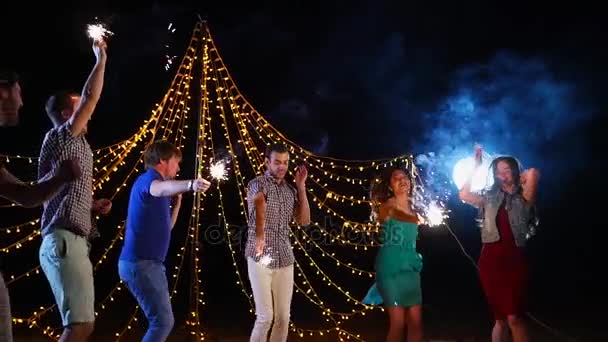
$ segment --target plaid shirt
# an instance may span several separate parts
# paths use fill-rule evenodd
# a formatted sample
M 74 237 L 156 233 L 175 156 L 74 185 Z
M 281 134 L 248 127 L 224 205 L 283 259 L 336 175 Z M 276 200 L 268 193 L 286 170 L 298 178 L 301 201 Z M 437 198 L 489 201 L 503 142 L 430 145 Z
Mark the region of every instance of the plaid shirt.
M 81 177 L 77 180 L 65 185 L 55 197 L 44 203 L 41 222 L 42 236 L 48 235 L 55 227 L 61 227 L 81 236 L 91 239 L 98 235 L 92 221 L 92 216 L 91 212 L 93 199 L 92 193 L 93 177 L 93 153 L 83 133 L 76 137 L 72 136 L 70 123 L 66 122 L 60 126 L 52 129 L 46 134 L 42 146 L 39 159 L 38 178 L 42 180 L 52 176 L 56 173 L 61 162 L 69 159 L 78 160 L 81 170 Z
M 285 267 L 294 263 L 294 256 L 289 237 L 290 229 L 289 225 L 293 219 L 297 198 L 297 190 L 291 185 L 284 181 L 280 184 L 267 172 L 264 176 L 259 176 L 249 182 L 247 188 L 248 216 L 248 237 L 245 249 L 245 256 L 253 258 L 257 262 L 261 258 L 255 254 L 256 226 L 256 213 L 254 203 L 254 196 L 260 192 L 264 193 L 266 200 L 266 207 L 264 233 L 265 235 L 265 247 L 264 254 L 268 254 L 272 259 L 268 267 L 273 268 Z

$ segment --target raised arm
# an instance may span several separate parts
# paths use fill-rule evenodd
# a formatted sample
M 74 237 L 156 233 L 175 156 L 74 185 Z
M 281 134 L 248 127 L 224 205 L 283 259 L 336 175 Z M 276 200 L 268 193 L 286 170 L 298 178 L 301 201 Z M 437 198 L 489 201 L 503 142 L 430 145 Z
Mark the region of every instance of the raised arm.
M 532 168 L 523 172 L 520 176 L 520 181 L 522 186 L 523 192 L 523 196 L 526 201 L 528 205 L 534 205 L 536 200 L 537 194 L 538 184 L 540 177 L 540 172 L 536 168 Z
M 484 204 L 484 197 L 481 196 L 472 192 L 471 191 L 471 185 L 473 177 L 476 172 L 478 167 L 480 167 L 482 160 L 483 151 L 481 145 L 475 145 L 475 165 L 468 178 L 459 193 L 459 197 L 462 201 L 467 203 L 475 207 L 482 207 Z
M 78 107 L 70 118 L 71 130 L 73 136 L 77 136 L 81 134 L 85 128 L 93 113 L 100 98 L 103 86 L 104 80 L 105 67 L 107 58 L 106 50 L 107 46 L 104 40 L 94 42 L 93 48 L 96 58 L 96 62 L 84 86 L 82 91 L 80 103 Z
M 310 209 L 308 200 L 307 195 L 305 182 L 308 173 L 306 167 L 302 165 L 303 166 L 299 166 L 295 176 L 297 191 L 297 205 L 295 209 L 295 213 L 294 218 L 297 224 L 302 225 L 309 225 L 311 221 L 310 214 Z

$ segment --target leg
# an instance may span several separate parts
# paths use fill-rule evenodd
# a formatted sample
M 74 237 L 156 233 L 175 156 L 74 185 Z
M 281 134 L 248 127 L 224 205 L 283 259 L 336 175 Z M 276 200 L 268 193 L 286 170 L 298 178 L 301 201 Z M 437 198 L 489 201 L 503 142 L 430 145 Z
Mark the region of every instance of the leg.
M 509 339 L 509 335 L 508 326 L 506 320 L 502 319 L 496 319 L 492 332 L 492 342 L 507 342 Z
M 271 333 L 270 342 L 283 342 L 287 341 L 289 329 L 291 301 L 293 293 L 294 281 L 294 266 L 291 265 L 275 271 L 272 279 L 271 288 L 274 305 L 274 322 Z
M 11 314 L 9 293 L 3 278 L 2 273 L 0 273 L 0 342 L 12 342 L 12 318 Z
M 120 260 L 119 263 L 119 274 L 121 279 L 126 283 L 129 290 L 135 298 L 145 315 L 148 321 L 148 328 L 141 342 L 164 342 L 169 336 L 174 325 L 174 318 L 170 298 L 167 279 L 164 265 L 155 261 L 148 261 L 128 262 Z
M 94 285 L 92 265 L 89 258 L 89 247 L 86 239 L 63 229 L 57 229 L 45 237 L 40 248 L 39 255 L 42 269 L 49 282 L 62 318 L 63 324 L 65 328 L 59 342 L 70 342 L 87 341 L 94 329 L 95 316 L 94 311 Z
M 416 305 L 407 309 L 407 342 L 423 342 L 423 335 L 422 312 L 422 305 Z
M 386 342 L 403 342 L 404 333 L 406 326 L 406 309 L 402 307 L 386 307 L 389 317 L 389 329 Z
M 509 315 L 507 318 L 509 328 L 510 328 L 513 339 L 514 342 L 528 342 L 528 333 L 524 318 L 518 315 Z
M 247 258 L 248 268 L 248 273 L 251 285 L 255 303 L 256 319 L 250 338 L 250 342 L 266 342 L 269 330 L 272 324 L 273 314 L 273 307 L 271 285 L 271 270 L 257 263 L 250 258 Z

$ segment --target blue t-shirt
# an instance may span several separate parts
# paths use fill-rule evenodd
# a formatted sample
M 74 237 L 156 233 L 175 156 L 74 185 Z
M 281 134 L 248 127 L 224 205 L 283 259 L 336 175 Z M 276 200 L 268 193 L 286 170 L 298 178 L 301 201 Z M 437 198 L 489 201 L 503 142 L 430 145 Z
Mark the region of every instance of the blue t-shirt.
M 155 180 L 163 181 L 163 177 L 154 168 L 149 168 L 146 172 L 139 176 L 133 185 L 130 195 L 126 225 L 126 229 L 124 245 L 119 259 L 133 262 L 141 260 L 151 260 L 164 262 L 169 247 L 171 228 L 171 220 L 170 205 L 171 197 L 155 197 L 150 194 L 150 189 L 151 183 Z

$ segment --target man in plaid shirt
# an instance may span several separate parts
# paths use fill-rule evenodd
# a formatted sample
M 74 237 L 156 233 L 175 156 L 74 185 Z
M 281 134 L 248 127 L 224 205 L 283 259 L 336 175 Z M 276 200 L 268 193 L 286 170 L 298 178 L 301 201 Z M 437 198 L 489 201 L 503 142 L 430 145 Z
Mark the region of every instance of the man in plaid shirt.
M 72 181 L 80 176 L 80 170 L 77 163 L 71 160 L 66 160 L 59 167 L 56 174 L 45 181 L 30 185 L 21 181 L 7 170 L 2 160 L 0 160 L 0 196 L 24 207 L 36 207 L 52 197 L 67 183 Z M 21 94 L 21 90 L 16 73 L 3 69 L 0 73 L 0 126 L 16 126 L 19 121 L 19 111 L 23 104 Z M 9 293 L 1 273 L 0 274 L 0 342 L 12 342 L 12 319 L 10 305 Z
M 81 96 L 67 92 L 60 92 L 50 97 L 46 106 L 46 111 L 54 126 L 46 135 L 41 148 L 39 164 L 39 178 L 43 179 L 54 170 L 63 160 L 74 159 L 78 161 L 82 171 L 82 177 L 64 188 L 58 195 L 45 203 L 41 221 L 43 239 L 39 253 L 40 262 L 54 295 L 62 320 L 64 328 L 60 341 L 86 341 L 92 333 L 95 319 L 94 306 L 94 286 L 92 265 L 89 256 L 89 241 L 97 235 L 95 228 L 92 223 L 92 211 L 107 215 L 111 207 L 111 202 L 106 199 L 94 201 L 92 196 L 93 188 L 93 153 L 85 137 L 88 122 L 93 113 L 101 94 L 107 57 L 106 52 L 106 43 L 102 40 L 94 42 L 93 46 L 96 62 L 84 86 Z
M 247 188 L 248 214 L 248 238 L 245 251 L 248 265 L 248 271 L 256 308 L 256 320 L 249 340 L 253 342 L 265 342 L 271 326 L 270 342 L 283 342 L 287 340 L 290 315 L 290 308 L 294 282 L 294 257 L 289 238 L 290 229 L 289 225 L 293 221 L 300 225 L 310 225 L 310 210 L 306 192 L 305 182 L 307 177 L 307 168 L 303 165 L 298 167 L 295 176 L 295 188 L 284 179 L 289 167 L 289 154 L 285 145 L 275 144 L 267 148 L 265 154 L 266 173 L 250 181 Z M 263 261 L 270 259 L 268 265 Z

